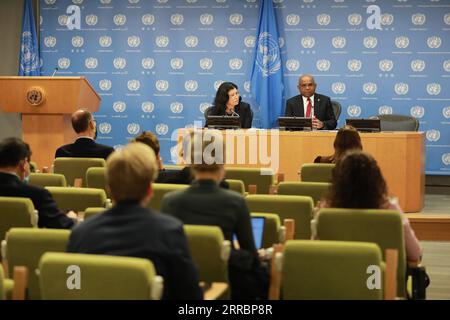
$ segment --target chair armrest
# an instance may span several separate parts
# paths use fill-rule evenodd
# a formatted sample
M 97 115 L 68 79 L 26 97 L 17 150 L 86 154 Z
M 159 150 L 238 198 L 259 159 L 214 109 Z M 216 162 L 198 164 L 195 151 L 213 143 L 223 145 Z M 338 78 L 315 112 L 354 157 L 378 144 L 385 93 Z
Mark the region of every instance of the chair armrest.
M 228 284 L 224 282 L 214 282 L 205 290 L 204 291 L 204 300 L 216 300 L 223 296 L 228 289 Z M 203 290 L 206 286 L 205 282 L 200 282 L 200 286 Z

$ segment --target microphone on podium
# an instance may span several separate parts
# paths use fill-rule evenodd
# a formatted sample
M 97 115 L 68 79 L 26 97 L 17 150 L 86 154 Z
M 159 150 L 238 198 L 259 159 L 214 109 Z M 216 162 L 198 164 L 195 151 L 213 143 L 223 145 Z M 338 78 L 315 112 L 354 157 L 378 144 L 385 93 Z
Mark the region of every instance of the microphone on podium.
M 56 67 L 55 66 L 54 71 L 51 77 L 54 77 L 57 72 L 59 69 L 60 68 Z

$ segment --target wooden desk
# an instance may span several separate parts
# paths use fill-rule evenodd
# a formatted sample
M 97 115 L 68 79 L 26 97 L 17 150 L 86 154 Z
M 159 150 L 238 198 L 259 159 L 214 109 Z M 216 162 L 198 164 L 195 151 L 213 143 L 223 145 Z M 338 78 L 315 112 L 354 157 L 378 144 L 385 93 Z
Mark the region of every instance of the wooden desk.
M 333 144 L 337 131 L 290 132 L 274 130 L 255 130 L 234 130 L 220 131 L 225 135 L 226 147 L 226 166 L 253 167 L 270 167 L 276 172 L 284 172 L 286 181 L 299 181 L 298 173 L 303 163 L 312 163 L 317 155 L 330 155 L 334 152 Z M 424 134 L 420 132 L 384 132 L 380 133 L 361 133 L 363 148 L 375 157 L 381 169 L 388 186 L 389 194 L 397 196 L 401 206 L 405 212 L 419 212 L 423 209 L 425 180 L 424 171 L 425 166 L 424 159 Z M 180 141 L 185 130 L 179 130 L 179 141 Z

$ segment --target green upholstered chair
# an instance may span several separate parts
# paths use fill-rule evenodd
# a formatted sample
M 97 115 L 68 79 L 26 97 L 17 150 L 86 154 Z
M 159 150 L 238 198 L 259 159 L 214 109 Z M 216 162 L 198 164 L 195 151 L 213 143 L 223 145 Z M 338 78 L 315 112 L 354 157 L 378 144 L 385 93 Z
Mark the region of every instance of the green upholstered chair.
M 67 186 L 65 177 L 61 174 L 43 173 L 31 173 L 29 177 L 29 184 L 35 186 L 43 187 L 50 186 L 54 186 L 65 187 Z
M 86 186 L 90 188 L 92 188 L 103 189 L 106 193 L 109 198 L 111 196 L 110 195 L 107 188 L 106 175 L 106 167 L 92 167 L 87 169 L 86 174 Z
M 373 243 L 330 241 L 292 240 L 286 242 L 282 256 L 277 255 L 277 267 L 281 267 L 282 281 L 282 297 L 287 300 L 329 300 L 378 300 L 383 299 L 383 281 L 380 282 L 380 289 L 369 289 L 367 283 L 370 275 L 367 271 L 369 266 L 378 266 L 382 276 L 383 269 L 382 256 L 379 246 Z
M 317 238 L 321 240 L 355 241 L 370 242 L 376 243 L 381 249 L 384 261 L 386 249 L 396 249 L 398 253 L 397 288 L 397 296 L 401 297 L 405 297 L 406 291 L 406 273 L 407 267 L 406 254 L 403 231 L 403 226 L 401 214 L 397 211 L 393 210 L 369 209 L 349 209 L 327 208 L 319 210 L 316 220 Z
M 274 172 L 269 168 L 257 168 L 235 167 L 226 167 L 226 173 L 225 178 L 227 179 L 240 180 L 244 182 L 245 187 L 245 191 L 249 192 L 249 185 L 257 185 L 257 193 L 262 194 L 268 194 L 270 190 L 270 187 L 274 184 L 275 178 Z
M 83 220 L 89 219 L 90 218 L 98 214 L 103 213 L 106 209 L 103 207 L 88 207 L 90 208 L 86 208 L 85 212 L 84 210 L 84 215 Z
M 246 200 L 250 212 L 270 212 L 277 213 L 282 221 L 286 219 L 293 219 L 295 222 L 295 232 L 294 239 L 310 239 L 311 235 L 311 227 L 310 227 L 313 209 L 313 202 L 312 197 L 284 195 L 247 195 Z
M 164 168 L 164 169 L 169 170 L 181 170 L 186 166 L 182 165 L 166 165 L 165 163 Z
M 42 255 L 46 252 L 65 252 L 70 234 L 70 230 L 42 229 L 20 228 L 12 228 L 9 232 L 6 241 L 2 242 L 2 250 L 3 258 L 7 261 L 9 270 L 13 270 L 14 267 L 23 266 L 27 268 L 29 277 L 27 288 L 28 288 L 27 298 L 35 300 L 41 298 L 40 293 L 39 281 L 35 271 L 38 267 L 39 261 Z
M 153 195 L 150 201 L 147 205 L 148 208 L 159 211 L 161 208 L 162 200 L 165 194 L 173 191 L 182 190 L 188 187 L 188 185 L 174 184 L 157 183 L 153 183 L 152 185 L 153 189 Z
M 65 187 L 46 187 L 52 195 L 60 210 L 64 211 L 68 210 L 81 211 L 85 211 L 86 208 L 91 207 L 106 207 L 108 203 L 105 191 L 101 189 L 87 188 Z
M 216 226 L 185 225 L 184 228 L 192 257 L 199 271 L 200 282 L 208 283 L 219 282 L 228 283 L 228 263 L 231 247 L 230 241 L 224 240 L 223 234 L 220 228 Z M 228 290 L 224 297 L 229 297 L 229 290 Z
M 302 165 L 300 173 L 300 180 L 306 182 L 331 182 L 332 176 L 332 171 L 336 164 L 314 163 L 308 163 Z
M 263 248 L 270 248 L 274 244 L 281 242 L 280 240 L 282 229 L 280 218 L 278 214 L 268 213 L 252 212 L 251 217 L 265 217 L 265 222 L 263 234 Z
M 281 182 L 278 186 L 278 195 L 293 195 L 306 196 L 310 196 L 313 200 L 314 205 L 317 205 L 317 202 L 321 200 L 327 193 L 331 183 L 319 182 Z
M 244 181 L 232 179 L 227 179 L 225 180 L 229 185 L 229 190 L 232 190 L 237 192 L 241 194 L 241 195 L 245 195 L 245 186 L 243 182 Z
M 48 300 L 137 300 L 160 299 L 162 293 L 163 281 L 162 277 L 157 276 L 152 262 L 148 259 L 127 257 L 100 255 L 65 253 L 50 253 L 43 254 L 39 263 L 39 277 L 42 299 Z M 77 274 L 79 277 L 77 282 Z
M 104 159 L 100 158 L 68 158 L 63 157 L 61 158 L 56 158 L 54 161 L 54 166 L 53 173 L 64 174 L 68 186 L 74 186 L 75 179 L 82 179 L 82 186 L 85 187 L 87 186 L 86 179 L 86 172 L 88 168 L 93 167 L 105 167 L 106 163 Z
M 4 239 L 7 231 L 13 227 L 37 227 L 38 223 L 38 215 L 31 200 L 27 198 L 15 197 L 0 197 L 0 241 Z

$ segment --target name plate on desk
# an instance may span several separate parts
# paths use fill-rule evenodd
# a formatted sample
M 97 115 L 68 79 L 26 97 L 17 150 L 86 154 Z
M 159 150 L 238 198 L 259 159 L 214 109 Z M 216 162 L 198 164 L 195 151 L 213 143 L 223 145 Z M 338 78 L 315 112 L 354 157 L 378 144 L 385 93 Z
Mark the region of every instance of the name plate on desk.
M 279 128 L 280 130 L 293 131 L 311 131 L 312 129 L 312 118 L 310 117 L 279 117 L 278 120 Z

